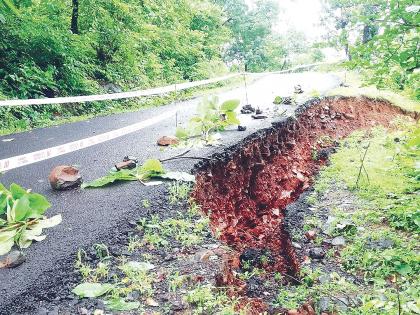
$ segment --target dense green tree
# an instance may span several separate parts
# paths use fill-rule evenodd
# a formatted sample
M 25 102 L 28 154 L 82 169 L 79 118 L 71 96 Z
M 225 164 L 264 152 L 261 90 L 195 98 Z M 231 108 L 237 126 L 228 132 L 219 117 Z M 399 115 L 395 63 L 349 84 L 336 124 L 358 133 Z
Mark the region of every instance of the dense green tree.
M 419 82 L 419 50 L 420 46 L 419 37 L 419 29 L 420 25 L 418 17 L 420 12 L 420 7 L 412 0 L 371 0 L 367 1 L 357 0 L 326 0 L 327 14 L 335 19 L 337 32 L 333 38 L 345 48 L 351 60 L 350 66 L 368 70 L 369 83 L 374 83 L 379 87 L 389 87 L 402 90 L 406 89 L 420 98 L 418 82 Z
M 246 71 L 260 71 L 268 68 L 267 61 L 273 62 L 272 56 L 275 43 L 273 43 L 273 33 L 272 28 L 278 18 L 279 9 L 276 2 L 269 0 L 258 0 L 252 8 L 249 8 L 244 0 L 214 0 L 217 4 L 221 5 L 225 14 L 225 24 L 231 29 L 232 39 L 227 48 L 225 59 L 230 62 L 243 64 Z
M 221 58 L 222 48 L 227 41 L 227 28 L 223 26 L 223 19 L 220 7 L 206 0 L 191 1 L 183 0 L 142 1 L 130 0 L 75 0 L 69 1 L 49 0 L 43 1 L 15 0 L 14 6 L 9 6 L 12 0 L 2 0 L 0 6 L 3 18 L 0 46 L 0 93 L 7 96 L 30 97 L 83 94 L 101 90 L 101 86 L 109 82 L 119 85 L 124 89 L 141 88 L 183 80 L 201 79 L 216 75 L 226 70 Z M 12 12 L 15 7 L 19 8 L 19 16 Z

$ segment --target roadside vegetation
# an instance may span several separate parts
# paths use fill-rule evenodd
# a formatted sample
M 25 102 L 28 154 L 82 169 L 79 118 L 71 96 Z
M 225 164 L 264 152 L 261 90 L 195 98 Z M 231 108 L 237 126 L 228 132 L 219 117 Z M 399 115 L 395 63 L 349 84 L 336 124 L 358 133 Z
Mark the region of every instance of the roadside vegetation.
M 246 70 L 251 72 L 286 69 L 291 66 L 293 54 L 307 52 L 309 61 L 319 61 L 319 57 L 313 57 L 311 46 L 303 33 L 292 32 L 281 36 L 272 29 L 279 16 L 278 4 L 268 0 L 261 0 L 257 7 L 249 6 L 246 1 L 220 0 L 180 1 L 168 0 L 156 2 L 152 1 L 73 1 L 69 3 L 57 0 L 33 1 L 3 0 L 0 4 L 0 24 L 2 31 L 0 42 L 0 54 L 5 57 L 0 60 L 0 99 L 18 99 L 99 94 L 149 88 L 187 81 L 192 81 L 216 77 L 227 73 Z M 54 106 L 0 107 L 1 135 L 106 114 L 166 104 L 176 99 L 183 99 L 196 95 L 197 89 L 156 98 L 142 98 L 137 101 L 110 101 Z
M 419 85 L 420 80 L 419 65 L 419 39 L 418 30 L 420 26 L 418 19 L 420 8 L 414 1 L 408 0 L 393 1 L 381 0 L 377 1 L 347 0 L 329 0 L 324 2 L 323 26 L 328 29 L 327 45 L 333 45 L 345 51 L 348 60 L 346 64 L 347 67 L 361 71 L 365 82 L 369 85 L 374 85 L 381 89 L 389 89 L 405 93 L 414 99 L 420 100 Z
M 217 287 L 210 276 L 217 272 L 212 265 L 203 265 L 203 261 L 208 260 L 213 261 L 219 257 L 207 248 L 216 248 L 221 245 L 215 244 L 209 231 L 208 218 L 202 215 L 198 205 L 188 198 L 192 185 L 176 182 L 167 186 L 167 196 L 166 201 L 178 214 L 174 216 L 163 212 L 143 217 L 137 221 L 125 246 L 117 249 L 121 254 L 115 254 L 115 249 L 110 250 L 105 244 L 96 244 L 91 249 L 79 250 L 76 258 L 75 267 L 80 276 L 80 282 L 74 286 L 72 292 L 86 303 L 90 299 L 98 299 L 102 301 L 103 309 L 116 312 L 131 311 L 135 313 L 152 312 L 159 309 L 164 313 L 184 310 L 192 314 L 237 314 L 239 300 L 229 297 L 226 289 Z M 145 208 L 150 208 L 150 202 L 144 202 Z
M 325 260 L 322 264 L 307 263 L 301 271 L 302 277 L 300 284 L 292 288 L 288 287 L 280 290 L 277 302 L 290 308 L 297 308 L 307 300 L 315 301 L 318 311 L 333 311 L 341 314 L 420 314 L 419 290 L 419 265 L 418 248 L 420 225 L 419 173 L 417 164 L 420 153 L 420 129 L 418 124 L 397 118 L 392 130 L 388 131 L 381 126 L 367 132 L 358 131 L 342 141 L 337 152 L 331 156 L 331 164 L 323 169 L 315 182 L 314 191 L 307 199 L 312 212 L 306 215 L 304 227 L 306 231 L 315 231 L 318 236 L 313 242 L 329 247 Z M 333 237 L 333 245 L 326 243 L 324 239 Z

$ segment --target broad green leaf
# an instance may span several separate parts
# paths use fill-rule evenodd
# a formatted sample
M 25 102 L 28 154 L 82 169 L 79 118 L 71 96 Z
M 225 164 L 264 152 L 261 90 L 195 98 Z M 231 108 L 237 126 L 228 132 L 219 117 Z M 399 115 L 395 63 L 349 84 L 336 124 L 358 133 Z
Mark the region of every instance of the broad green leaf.
M 27 194 L 27 191 L 22 187 L 14 183 L 13 182 L 10 186 L 10 191 L 14 199 L 18 199 Z
M 28 217 L 29 218 L 37 218 L 42 217 L 46 210 L 51 207 L 51 205 L 45 197 L 39 194 L 34 193 L 30 193 L 29 196 L 28 195 L 31 211 L 31 212 Z
M 117 298 L 113 299 L 104 301 L 105 306 L 106 304 L 107 309 L 114 311 L 128 311 L 132 310 L 137 309 L 141 306 L 139 302 L 126 302 L 124 299 L 120 298 Z
M 188 133 L 186 129 L 181 127 L 178 127 L 176 130 L 175 136 L 180 139 L 187 139 L 189 137 Z
M 235 112 L 227 112 L 226 115 L 226 123 L 228 123 L 230 125 L 239 125 L 240 123 L 240 121 L 239 121 Z
M 15 221 L 22 221 L 27 218 L 31 213 L 30 201 L 29 200 L 28 194 L 21 196 L 17 201 L 16 199 L 14 206 L 13 206 L 15 218 Z
M 164 169 L 162 164 L 159 160 L 155 159 L 147 159 L 139 169 L 137 173 L 141 178 L 139 179 L 146 179 L 150 177 L 153 177 L 157 175 L 162 174 L 164 173 Z
M 235 110 L 239 105 L 240 104 L 240 100 L 229 100 L 222 103 L 221 108 L 222 111 L 226 113 L 227 112 L 231 112 Z
M 397 271 L 397 272 L 401 274 L 402 275 L 407 275 L 413 272 L 412 268 L 409 266 L 411 265 L 406 264 L 402 264 L 396 267 Z
M 101 296 L 113 289 L 113 285 L 109 284 L 105 284 L 95 283 L 86 282 L 81 284 L 80 284 L 73 289 L 72 292 L 80 297 L 85 297 L 92 298 Z
M 12 1 L 13 0 L 3 0 L 3 2 L 6 6 L 7 7 L 8 7 L 10 11 L 12 11 L 15 15 L 20 16 L 20 12 L 17 7 L 16 7 Z
M 14 244 L 14 238 L 16 234 L 16 230 L 12 230 L 10 231 L 0 232 L 0 255 L 2 255 L 6 254 L 10 251 Z
M 189 120 L 192 122 L 196 123 L 200 123 L 204 120 L 201 118 L 196 116 L 194 117 L 193 117 Z
M 107 175 L 87 183 L 82 184 L 81 188 L 93 188 L 102 187 L 108 185 L 117 181 L 133 181 L 137 180 L 137 179 L 131 170 L 122 170 L 115 172 L 111 172 Z
M 276 96 L 273 102 L 274 104 L 278 105 L 282 103 L 282 97 L 278 96 Z
M 36 225 L 31 228 L 33 229 L 25 229 L 20 235 L 18 244 L 20 248 L 28 248 L 32 243 L 32 241 L 41 241 L 45 239 L 47 235 L 41 235 L 42 233 L 42 228 Z
M 166 172 L 165 174 L 161 174 L 160 177 L 165 179 L 169 179 L 178 181 L 189 182 L 195 182 L 195 176 L 185 172 L 178 172 L 174 171 L 176 172 Z
M 0 183 L 0 215 L 5 213 L 7 209 L 7 200 L 9 193 L 7 189 L 2 185 Z

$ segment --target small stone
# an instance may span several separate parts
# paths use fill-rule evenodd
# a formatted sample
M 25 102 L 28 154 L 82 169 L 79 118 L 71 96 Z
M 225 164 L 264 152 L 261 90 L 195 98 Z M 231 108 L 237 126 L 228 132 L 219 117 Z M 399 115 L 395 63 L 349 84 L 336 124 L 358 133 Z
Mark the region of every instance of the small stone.
M 127 160 L 129 161 L 125 161 L 115 164 L 115 167 L 118 171 L 122 169 L 134 169 L 136 166 L 137 165 L 135 161 L 131 160 Z
M 287 314 L 290 315 L 299 315 L 299 311 L 295 309 L 290 309 L 292 310 L 289 310 Z
M 256 115 L 260 115 L 264 112 L 262 110 L 258 108 L 256 111 Z
M 245 126 L 243 126 L 239 125 L 238 127 L 238 131 L 246 131 L 247 127 Z
M 250 114 L 255 112 L 256 111 L 254 107 L 252 105 L 248 104 L 242 107 L 241 112 L 243 114 Z
M 149 297 L 149 298 L 146 299 L 146 304 L 149 306 L 156 307 L 160 306 L 158 305 L 160 304 L 153 299 Z
M 73 188 L 80 186 L 82 182 L 82 178 L 80 174 L 79 175 L 79 171 L 76 167 L 63 165 L 62 166 L 58 166 L 54 168 L 51 172 L 49 176 L 49 180 L 51 187 L 55 190 L 65 190 Z
M 158 139 L 157 143 L 159 146 L 163 146 L 176 145 L 179 143 L 179 139 L 177 137 L 169 136 L 162 136 L 162 137 Z
M 309 256 L 314 259 L 323 259 L 325 255 L 325 251 L 320 247 L 314 247 L 316 248 L 311 248 L 309 252 Z
M 294 88 L 294 93 L 297 94 L 302 94 L 303 92 L 301 85 L 296 85 Z
M 0 268 L 14 268 L 19 266 L 26 261 L 26 257 L 22 252 L 17 250 L 13 250 L 3 259 L 0 260 Z
M 135 301 L 139 299 L 140 297 L 140 293 L 137 291 L 133 291 L 131 292 L 127 295 L 127 299 L 131 301 Z
M 331 302 L 330 298 L 326 297 L 321 297 L 317 304 L 317 309 L 318 307 L 319 312 L 325 312 L 329 311 L 330 303 Z
M 292 103 L 292 98 L 290 97 L 282 97 L 282 103 L 286 105 L 291 105 Z
M 334 238 L 333 238 L 331 242 L 332 245 L 335 246 L 341 246 L 345 245 L 346 241 L 345 243 L 345 238 L 343 236 L 339 236 Z
M 293 242 L 292 241 L 292 245 L 294 248 L 301 249 L 302 249 L 302 247 L 299 243 Z
M 305 233 L 305 237 L 309 240 L 313 240 L 317 237 L 317 233 L 313 230 L 310 230 Z
M 92 314 L 95 315 L 104 315 L 105 314 L 103 310 L 99 309 L 95 309 L 94 313 Z
M 394 245 L 394 241 L 390 240 L 392 239 L 381 238 L 383 239 L 375 240 L 368 240 L 366 247 L 370 249 L 382 250 L 392 248 Z
M 348 299 L 344 297 L 340 297 L 342 298 L 338 298 L 334 303 L 339 311 L 343 312 L 343 314 L 347 310 L 350 303 Z
M 89 313 L 89 311 L 85 308 L 83 307 L 79 309 L 79 314 L 82 315 L 88 315 Z

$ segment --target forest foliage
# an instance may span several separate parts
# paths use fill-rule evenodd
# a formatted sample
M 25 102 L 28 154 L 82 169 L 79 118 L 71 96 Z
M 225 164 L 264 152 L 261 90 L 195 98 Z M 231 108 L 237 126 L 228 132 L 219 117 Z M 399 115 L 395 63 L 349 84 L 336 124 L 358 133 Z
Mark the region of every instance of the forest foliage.
M 364 72 L 367 83 L 375 85 L 380 88 L 390 88 L 394 90 L 405 91 L 413 97 L 420 100 L 420 75 L 419 71 L 420 47 L 419 29 L 420 25 L 419 15 L 420 7 L 415 0 L 326 0 L 324 23 L 325 27 L 332 26 L 329 35 L 329 43 L 342 48 L 346 51 L 349 67 L 353 69 L 360 69 Z
M 177 82 L 198 80 L 218 76 L 230 71 L 243 71 L 256 72 L 286 69 L 296 63 L 310 63 L 324 60 L 323 53 L 309 42 L 304 34 L 280 23 L 278 2 L 273 0 L 255 0 L 251 6 L 247 0 L 125 0 L 0 0 L 0 99 L 53 97 L 115 92 L 154 87 Z M 419 7 L 410 0 L 325 0 L 325 27 L 330 28 L 328 41 L 318 47 L 334 45 L 345 49 L 350 60 L 348 66 L 364 70 L 369 83 L 380 87 L 406 91 L 413 97 L 420 98 L 418 63 L 419 54 L 418 19 Z M 61 117 L 102 113 L 114 108 L 128 106 L 125 102 L 98 102 L 71 106 L 34 106 L 22 108 L 0 108 L 0 116 L 4 131 L 22 130 L 35 126 L 43 126 Z M 285 31 L 280 34 L 276 29 Z

